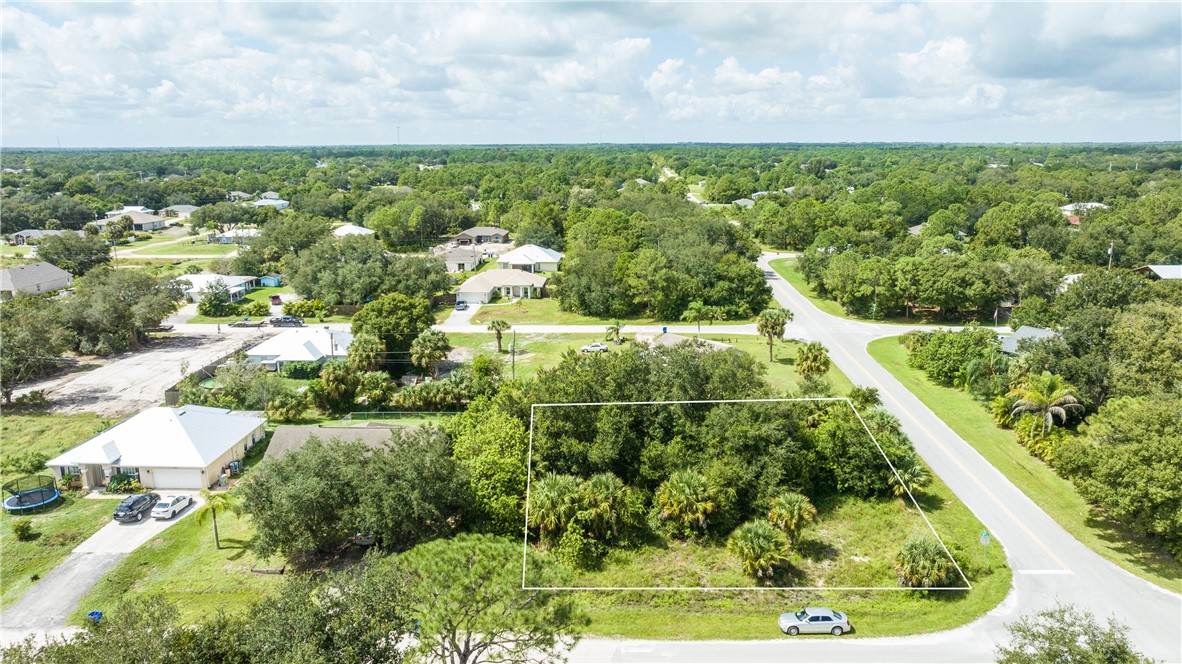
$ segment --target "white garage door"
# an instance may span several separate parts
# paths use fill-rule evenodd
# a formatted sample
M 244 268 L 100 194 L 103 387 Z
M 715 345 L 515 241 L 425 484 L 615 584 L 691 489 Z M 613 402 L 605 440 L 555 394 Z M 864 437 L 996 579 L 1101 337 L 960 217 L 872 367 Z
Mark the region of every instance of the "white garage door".
M 202 476 L 202 471 L 187 469 L 153 469 L 150 474 L 151 484 L 155 489 L 181 489 L 196 490 L 204 487 Z

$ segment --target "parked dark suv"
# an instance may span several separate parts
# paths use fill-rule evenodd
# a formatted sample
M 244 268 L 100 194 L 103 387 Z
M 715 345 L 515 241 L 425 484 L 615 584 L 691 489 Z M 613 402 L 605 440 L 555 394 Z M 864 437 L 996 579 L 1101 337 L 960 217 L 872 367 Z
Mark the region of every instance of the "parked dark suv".
M 275 327 L 288 326 L 298 327 L 304 325 L 304 320 L 298 316 L 284 315 L 286 316 L 271 318 L 270 320 L 270 324 Z
M 130 496 L 122 501 L 116 508 L 113 516 L 114 520 L 123 522 L 132 521 L 141 521 L 150 513 L 153 507 L 161 497 L 155 493 L 147 493 Z

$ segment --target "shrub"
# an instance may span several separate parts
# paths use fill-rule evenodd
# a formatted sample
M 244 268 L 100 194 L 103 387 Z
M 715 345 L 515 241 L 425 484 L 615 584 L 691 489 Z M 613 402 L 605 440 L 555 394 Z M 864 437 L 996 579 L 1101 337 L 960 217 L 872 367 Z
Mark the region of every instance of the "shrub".
M 34 530 L 31 523 L 28 519 L 19 519 L 13 522 L 13 532 L 19 541 L 30 541 L 36 538 L 37 534 Z
M 598 568 L 605 551 L 606 547 L 596 540 L 586 535 L 580 521 L 576 517 L 571 523 L 558 542 L 555 553 L 559 561 L 572 568 L 585 570 Z
M 264 317 L 270 314 L 270 307 L 266 302 L 258 301 L 253 301 L 243 307 L 244 314 L 248 316 L 257 317 Z
M 117 493 L 138 493 L 143 491 L 143 487 L 137 479 L 125 474 L 116 474 L 110 478 L 104 493 L 114 494 Z
M 72 490 L 73 484 L 80 479 L 80 475 L 76 474 L 65 474 L 58 482 L 58 486 L 59 490 L 64 491 Z
M 1053 462 L 1056 452 L 1071 435 L 1067 430 L 1060 428 L 1052 428 L 1045 435 L 1037 425 L 1031 426 L 1035 419 L 1034 415 L 1024 414 L 1014 427 L 1014 431 L 1018 442 L 1032 455 L 1049 464 Z
M 927 588 L 945 586 L 953 576 L 955 568 L 949 555 L 935 538 L 928 536 L 917 536 L 907 540 L 896 557 L 896 567 L 901 585 L 906 587 Z
M 25 475 L 33 475 L 45 468 L 45 462 L 50 458 L 46 454 L 36 451 L 30 451 L 17 456 L 6 458 L 4 464 L 8 468 Z
M 269 420 L 278 421 L 294 421 L 299 419 L 307 409 L 309 405 L 309 401 L 306 395 L 302 393 L 294 393 L 290 394 L 279 394 L 266 404 L 265 415 Z
M 76 530 L 65 530 L 55 533 L 46 539 L 45 544 L 48 546 L 73 546 L 83 540 L 83 532 Z
M 288 378 L 297 379 L 313 379 L 319 377 L 322 367 L 321 363 L 313 362 L 292 362 L 284 365 L 281 370 L 282 375 Z
M 43 410 L 49 408 L 49 401 L 45 394 L 44 390 L 32 390 L 27 393 L 13 398 L 13 407 L 20 409 L 37 410 Z
M 758 520 L 745 523 L 733 531 L 727 542 L 727 549 L 740 559 L 744 572 L 758 579 L 770 579 L 776 567 L 788 558 L 787 553 L 789 545 L 788 539 L 784 532 L 774 527 L 766 521 Z
M 286 315 L 291 315 L 303 318 L 323 318 L 331 315 L 331 308 L 322 301 L 318 299 L 312 299 L 308 300 L 301 300 L 283 303 L 283 313 Z

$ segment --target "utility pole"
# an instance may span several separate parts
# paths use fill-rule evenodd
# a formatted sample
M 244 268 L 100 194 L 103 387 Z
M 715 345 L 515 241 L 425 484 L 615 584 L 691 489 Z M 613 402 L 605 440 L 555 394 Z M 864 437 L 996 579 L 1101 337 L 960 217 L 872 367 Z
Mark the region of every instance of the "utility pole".
M 396 126 L 396 142 L 399 146 L 400 144 L 400 126 Z
M 512 332 L 512 336 L 510 345 L 511 359 L 511 376 L 514 381 L 515 379 L 515 359 L 516 351 L 515 336 L 516 332 L 515 328 Z
M 1113 260 L 1114 246 L 1113 241 L 1110 241 L 1110 246 L 1108 249 L 1108 270 L 1111 270 Z

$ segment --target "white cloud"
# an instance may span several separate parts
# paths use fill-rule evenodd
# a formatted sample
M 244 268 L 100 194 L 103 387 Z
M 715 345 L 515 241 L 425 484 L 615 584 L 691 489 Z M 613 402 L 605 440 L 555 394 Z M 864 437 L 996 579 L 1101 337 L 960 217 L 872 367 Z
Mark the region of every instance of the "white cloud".
M 5 145 L 48 145 L 59 134 L 67 145 L 372 142 L 392 139 L 392 125 L 419 142 L 535 142 L 596 140 L 600 130 L 627 141 L 649 128 L 666 140 L 800 140 L 809 127 L 827 130 L 829 140 L 924 139 L 937 122 L 975 141 L 974 123 L 987 124 L 1007 140 L 1030 140 L 1029 126 L 1055 130 L 1035 137 L 1096 140 L 1180 138 L 1180 21 L 1176 7 L 1150 3 L 940 3 L 928 4 L 784 3 L 355 4 L 218 3 L 5 5 L 0 7 Z

